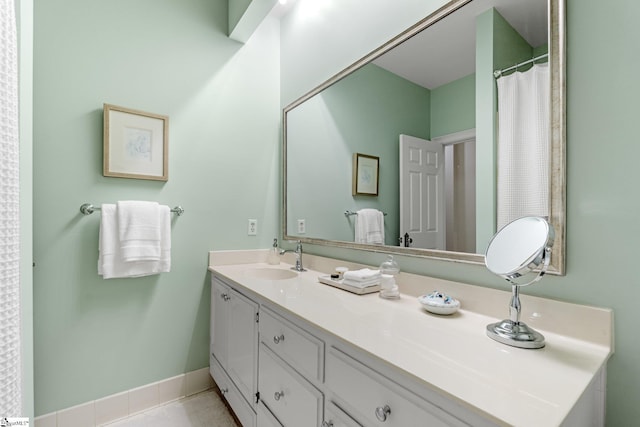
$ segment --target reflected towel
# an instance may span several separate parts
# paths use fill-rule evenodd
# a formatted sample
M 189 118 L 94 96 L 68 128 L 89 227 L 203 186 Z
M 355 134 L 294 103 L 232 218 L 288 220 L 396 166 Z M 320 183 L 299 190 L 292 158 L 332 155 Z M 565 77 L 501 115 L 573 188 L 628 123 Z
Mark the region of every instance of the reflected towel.
M 384 215 L 381 211 L 374 209 L 362 209 L 357 212 L 355 223 L 355 243 L 378 244 L 384 244 Z

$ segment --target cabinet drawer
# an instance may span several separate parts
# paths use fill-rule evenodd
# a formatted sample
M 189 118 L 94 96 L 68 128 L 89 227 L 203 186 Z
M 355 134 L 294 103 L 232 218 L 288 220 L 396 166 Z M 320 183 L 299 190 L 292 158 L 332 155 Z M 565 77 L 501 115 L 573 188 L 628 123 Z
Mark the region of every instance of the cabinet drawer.
M 323 382 L 323 367 L 324 343 L 292 323 L 267 309 L 263 308 L 260 315 L 259 329 L 261 341 L 305 377 Z
M 266 406 L 285 427 L 317 427 L 321 421 L 323 395 L 310 383 L 294 371 L 271 350 L 261 343 L 259 357 L 259 387 L 260 399 Z
M 342 352 L 332 347 L 326 357 L 326 386 L 336 394 L 344 404 L 345 409 L 353 410 L 352 414 L 361 423 L 368 426 L 403 427 L 415 425 L 427 425 L 431 427 L 458 426 L 466 425 L 456 418 L 430 403 L 422 399 L 368 367 Z
M 322 427 L 362 427 L 361 424 L 357 423 L 354 419 L 333 402 L 328 402 L 325 409 L 325 420 L 322 425 Z
M 261 400 L 257 406 L 257 427 L 283 427 L 279 422 Z
M 226 374 L 215 358 L 211 355 L 210 360 L 210 372 L 214 381 L 220 390 L 223 396 L 230 406 L 243 427 L 256 427 L 256 417 L 254 412 L 231 380 Z

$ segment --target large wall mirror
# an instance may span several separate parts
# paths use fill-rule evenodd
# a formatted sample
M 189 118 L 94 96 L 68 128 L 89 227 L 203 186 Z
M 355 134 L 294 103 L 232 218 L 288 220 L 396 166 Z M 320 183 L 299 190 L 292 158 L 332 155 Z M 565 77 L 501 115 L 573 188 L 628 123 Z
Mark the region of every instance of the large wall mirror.
M 510 216 L 547 216 L 557 235 L 549 273 L 564 274 L 565 243 L 565 103 L 564 0 L 454 0 L 283 109 L 284 154 L 283 238 L 333 246 L 481 264 L 490 239 Z M 537 98 L 538 122 L 515 131 L 510 127 L 514 116 L 532 116 L 529 110 L 503 100 L 505 82 L 533 75 L 534 69 L 546 73 L 546 80 L 535 80 L 527 97 Z M 384 243 L 357 243 L 356 220 L 360 209 L 374 209 L 384 214 Z M 375 181 L 375 190 L 364 194 L 352 192 L 356 178 L 367 185 Z M 353 160 L 359 155 L 374 159 L 361 172 Z M 520 163 L 513 163 L 506 151 L 519 153 Z M 506 132 L 511 132 L 511 144 L 508 149 Z M 413 162 L 427 168 L 415 171 Z M 505 196 L 506 186 L 517 190 Z M 519 181 L 534 176 L 533 183 Z M 521 210 L 508 211 L 519 205 Z

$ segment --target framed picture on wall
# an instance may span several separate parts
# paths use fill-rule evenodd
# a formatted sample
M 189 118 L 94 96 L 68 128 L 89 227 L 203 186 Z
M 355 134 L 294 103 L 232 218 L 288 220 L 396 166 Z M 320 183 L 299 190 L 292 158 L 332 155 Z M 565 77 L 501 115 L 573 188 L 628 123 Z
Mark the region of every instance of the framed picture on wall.
M 379 165 L 379 157 L 358 153 L 354 153 L 353 158 L 353 174 L 352 195 L 365 195 L 378 196 Z
M 169 118 L 165 116 L 126 108 L 104 103 L 103 175 L 107 177 L 114 177 L 168 181 L 168 124 Z

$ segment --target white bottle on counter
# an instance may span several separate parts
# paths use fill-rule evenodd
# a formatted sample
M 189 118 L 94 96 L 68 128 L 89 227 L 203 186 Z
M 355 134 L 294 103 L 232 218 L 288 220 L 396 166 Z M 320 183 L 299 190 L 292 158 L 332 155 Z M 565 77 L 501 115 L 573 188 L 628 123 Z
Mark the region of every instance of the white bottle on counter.
M 267 256 L 267 263 L 270 265 L 279 265 L 280 263 L 280 258 L 277 240 L 278 239 L 274 237 L 273 246 L 269 251 L 268 255 Z

